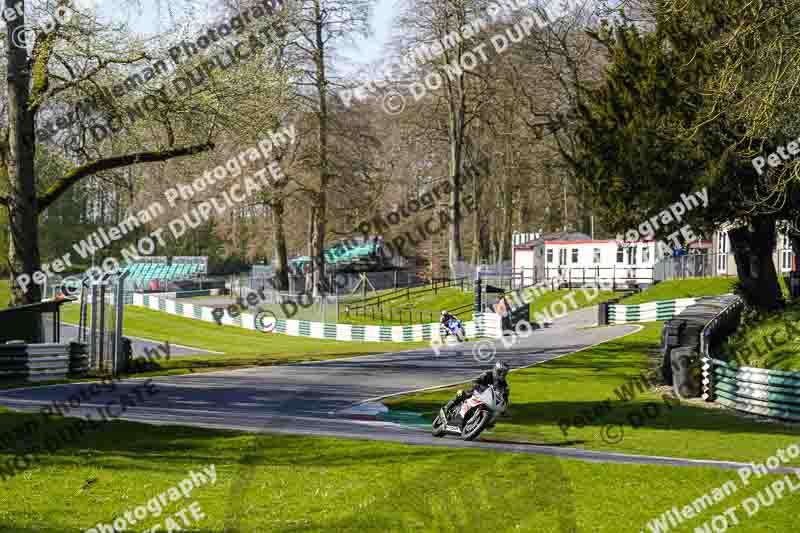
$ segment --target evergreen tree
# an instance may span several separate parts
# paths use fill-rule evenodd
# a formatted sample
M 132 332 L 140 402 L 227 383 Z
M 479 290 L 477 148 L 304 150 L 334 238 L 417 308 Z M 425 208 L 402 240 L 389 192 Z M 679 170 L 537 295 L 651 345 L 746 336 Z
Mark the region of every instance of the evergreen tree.
M 734 0 L 722 2 L 657 2 L 657 23 L 652 32 L 643 32 L 631 24 L 623 23 L 594 34 L 596 39 L 606 45 L 610 61 L 604 84 L 584 91 L 578 109 L 580 120 L 578 135 L 580 150 L 571 162 L 588 185 L 611 230 L 619 233 L 636 227 L 687 195 L 708 187 L 709 207 L 691 210 L 681 222 L 659 227 L 656 235 L 663 238 L 689 223 L 695 233 L 709 233 L 727 223 L 738 226 L 729 233 L 745 300 L 759 309 L 774 309 L 783 303 L 772 256 L 776 243 L 776 222 L 793 214 L 793 204 L 762 206 L 752 201 L 761 194 L 765 184 L 742 147 L 753 142 L 751 118 L 718 105 L 718 100 L 709 97 L 708 88 L 718 82 L 716 75 L 728 61 L 727 38 L 732 31 L 754 18 L 762 18 L 757 8 L 745 9 L 742 1 Z

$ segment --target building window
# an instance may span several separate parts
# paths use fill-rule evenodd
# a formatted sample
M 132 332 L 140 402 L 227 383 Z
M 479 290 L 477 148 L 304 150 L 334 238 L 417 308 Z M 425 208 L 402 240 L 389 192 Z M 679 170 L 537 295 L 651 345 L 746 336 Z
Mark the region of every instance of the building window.
M 601 262 L 601 249 L 597 248 L 594 248 L 593 253 L 593 263 L 596 264 L 600 264 Z
M 636 246 L 632 246 L 627 249 L 627 264 L 631 265 L 635 265 L 636 263 Z
M 572 251 L 572 263 L 575 264 L 579 262 L 579 249 L 577 248 L 573 248 Z
M 567 263 L 567 250 L 566 248 L 562 248 L 560 249 L 559 250 L 559 265 L 566 265 Z
M 649 245 L 645 245 L 642 249 L 642 262 L 646 264 L 650 261 L 650 250 Z
M 622 246 L 618 246 L 617 251 L 616 258 L 616 262 L 619 263 L 624 263 L 624 249 Z
M 553 250 L 551 249 L 547 249 L 547 263 L 552 265 L 554 257 Z

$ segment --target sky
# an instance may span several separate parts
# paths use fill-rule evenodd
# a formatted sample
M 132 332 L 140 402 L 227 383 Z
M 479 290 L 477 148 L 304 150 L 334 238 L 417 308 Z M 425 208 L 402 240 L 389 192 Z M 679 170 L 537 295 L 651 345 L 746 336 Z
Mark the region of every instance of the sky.
M 396 0 L 377 0 L 374 9 L 371 26 L 372 26 L 373 36 L 368 39 L 358 39 L 356 46 L 342 52 L 351 62 L 355 62 L 371 64 L 378 60 L 381 56 L 382 48 L 388 41 L 391 36 L 392 20 L 397 14 L 396 4 Z
M 201 23 L 216 20 L 214 5 L 219 5 L 219 0 L 123 0 L 77 0 L 82 5 L 94 4 L 100 17 L 106 21 L 127 22 L 135 32 L 145 35 L 152 35 L 164 30 L 169 24 L 169 20 L 193 20 Z M 370 64 L 380 59 L 383 45 L 387 42 L 390 36 L 392 20 L 396 13 L 396 0 L 375 0 L 371 25 L 373 35 L 369 38 L 357 38 L 353 46 L 343 47 L 340 53 L 346 61 L 336 67 L 340 74 L 351 74 L 357 72 L 363 64 Z

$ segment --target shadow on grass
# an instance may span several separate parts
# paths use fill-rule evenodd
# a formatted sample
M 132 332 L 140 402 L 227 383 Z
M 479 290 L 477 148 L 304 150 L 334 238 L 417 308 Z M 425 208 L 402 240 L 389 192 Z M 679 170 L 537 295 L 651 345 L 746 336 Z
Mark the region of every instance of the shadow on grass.
M 446 448 L 408 447 L 393 443 L 378 443 L 366 440 L 347 442 L 332 438 L 247 433 L 233 430 L 217 430 L 179 426 L 156 426 L 124 421 L 113 421 L 72 440 L 67 440 L 51 453 L 42 453 L 31 464 L 30 469 L 45 467 L 100 467 L 106 470 L 130 470 L 158 472 L 178 471 L 185 474 L 188 468 L 198 468 L 202 465 L 214 464 L 221 465 L 238 463 L 248 444 L 255 438 L 262 442 L 256 457 L 252 459 L 253 465 L 290 466 L 294 468 L 361 465 L 402 465 L 415 460 L 428 460 L 441 456 L 443 461 L 460 451 Z M 76 419 L 55 419 L 40 431 L 18 443 L 20 449 L 0 448 L 0 460 L 3 464 L 16 453 L 28 453 L 32 444 L 43 445 L 45 439 L 75 423 Z M 0 432 L 5 432 L 32 419 L 35 415 L 13 412 L 0 412 Z
M 587 401 L 552 401 L 517 403 L 512 401 L 506 414 L 498 423 L 511 426 L 506 432 L 524 434 L 529 427 L 531 433 L 541 432 L 541 426 L 559 426 L 563 423 L 569 423 L 568 433 L 580 428 L 602 427 L 610 424 L 632 426 L 640 424 L 642 428 L 677 430 L 697 430 L 736 434 L 744 432 L 778 435 L 797 435 L 799 430 L 785 425 L 759 423 L 722 410 L 715 410 L 683 404 L 679 405 L 669 405 L 659 398 L 647 396 L 627 402 L 611 401 L 610 409 L 600 410 L 603 402 Z M 443 404 L 439 400 L 412 400 L 394 403 L 392 409 L 422 413 L 430 421 Z M 560 445 L 548 441 L 547 445 Z

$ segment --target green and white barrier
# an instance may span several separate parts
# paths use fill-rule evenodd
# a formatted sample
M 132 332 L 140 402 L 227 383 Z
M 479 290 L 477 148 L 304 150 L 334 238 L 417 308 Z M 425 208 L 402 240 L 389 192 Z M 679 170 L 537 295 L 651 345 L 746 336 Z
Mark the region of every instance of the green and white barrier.
M 221 324 L 294 336 L 345 341 L 391 342 L 417 342 L 433 340 L 441 340 L 441 329 L 439 323 L 420 324 L 401 326 L 355 325 L 276 318 L 244 312 L 234 318 L 227 313 L 220 319 Z M 213 315 L 214 308 L 180 302 L 170 299 L 142 294 L 134 294 L 133 305 L 188 318 L 217 323 Z M 467 337 L 479 337 L 500 338 L 502 334 L 501 316 L 493 313 L 482 313 L 474 315 L 474 320 L 463 323 Z
M 652 302 L 644 304 L 624 305 L 617 304 L 608 306 L 608 320 L 609 324 L 621 324 L 633 322 L 643 322 L 667 320 L 671 319 L 692 305 L 696 303 L 697 299 L 693 298 L 680 299 Z
M 800 421 L 800 372 L 790 372 L 738 366 L 734 363 L 722 361 L 711 357 L 704 357 L 703 362 L 703 399 L 716 402 L 727 407 L 747 413 L 796 422 Z

